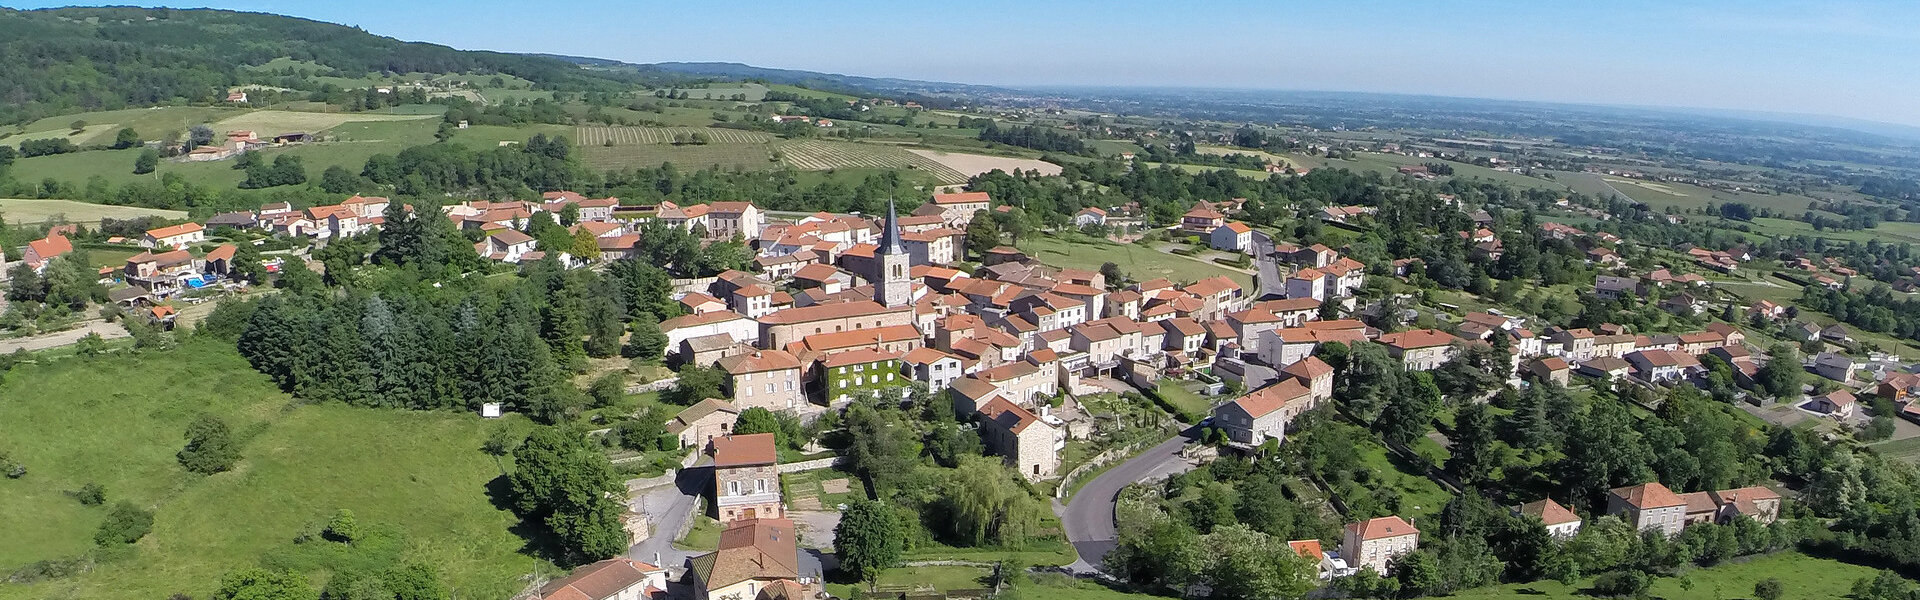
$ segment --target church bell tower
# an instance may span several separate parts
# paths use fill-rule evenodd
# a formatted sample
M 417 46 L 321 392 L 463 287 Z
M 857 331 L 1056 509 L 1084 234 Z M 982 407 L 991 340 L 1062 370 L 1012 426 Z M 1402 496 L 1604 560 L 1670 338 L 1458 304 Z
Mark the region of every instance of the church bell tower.
M 910 256 L 901 240 L 894 201 L 890 199 L 881 242 L 875 256 L 879 271 L 868 277 L 874 286 L 875 301 L 890 308 L 906 306 L 911 303 Z

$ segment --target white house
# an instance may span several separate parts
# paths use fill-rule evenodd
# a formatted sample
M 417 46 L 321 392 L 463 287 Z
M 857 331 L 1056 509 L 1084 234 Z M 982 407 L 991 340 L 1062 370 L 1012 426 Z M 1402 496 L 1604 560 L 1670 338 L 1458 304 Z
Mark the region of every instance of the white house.
M 1210 245 L 1217 250 L 1243 252 L 1251 247 L 1251 228 L 1244 223 L 1233 221 L 1216 228 L 1210 233 Z
M 1085 227 L 1089 225 L 1105 225 L 1107 217 L 1106 211 L 1096 207 L 1087 207 L 1076 213 L 1073 218 L 1073 222 L 1076 227 Z

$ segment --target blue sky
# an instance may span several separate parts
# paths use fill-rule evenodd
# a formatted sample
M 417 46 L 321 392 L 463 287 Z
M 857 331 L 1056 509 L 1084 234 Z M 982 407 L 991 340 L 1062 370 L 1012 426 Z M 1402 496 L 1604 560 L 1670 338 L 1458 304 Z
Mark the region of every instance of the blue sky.
M 720 61 L 861 75 L 1008 85 L 1118 85 L 1364 91 L 1592 103 L 1700 107 L 1819 114 L 1920 125 L 1920 2 L 1732 0 L 1579 2 L 1554 0 L 1341 1 L 980 1 L 961 3 L 794 0 L 776 3 L 740 2 L 416 0 L 216 1 L 161 4 L 273 12 L 359 26 L 376 34 L 474 49 L 585 55 L 636 62 Z M 7 7 L 34 8 L 68 3 L 1 0 Z

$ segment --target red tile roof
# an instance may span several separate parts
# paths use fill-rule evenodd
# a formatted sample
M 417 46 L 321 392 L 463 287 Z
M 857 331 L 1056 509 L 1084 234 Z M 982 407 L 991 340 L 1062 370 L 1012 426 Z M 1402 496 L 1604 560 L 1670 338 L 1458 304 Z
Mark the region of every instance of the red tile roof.
M 801 366 L 799 359 L 789 352 L 781 350 L 762 350 L 751 353 L 731 356 L 717 360 L 719 367 L 731 374 L 736 375 L 777 370 L 796 369 Z
M 1004 397 L 996 396 L 977 409 L 987 420 L 992 421 L 1000 427 L 1017 435 L 1021 433 L 1029 426 L 1039 421 L 1038 417 L 1031 412 L 1008 401 Z
M 43 260 L 52 258 L 72 251 L 73 247 L 69 239 L 64 236 L 52 235 L 42 239 L 30 241 L 28 245 L 31 250 Z
M 153 229 L 146 232 L 147 235 L 156 239 L 161 239 L 202 231 L 203 227 L 198 223 L 190 222 L 183 224 Z
M 1346 525 L 1348 531 L 1357 533 L 1357 538 L 1364 541 L 1415 534 L 1419 533 L 1418 529 L 1400 517 L 1396 515 L 1371 519 L 1361 522 Z
M 1611 489 L 1611 494 L 1621 499 L 1633 508 L 1644 510 L 1654 508 L 1685 506 L 1686 502 L 1665 486 L 1657 482 L 1649 482 L 1640 485 Z
M 910 307 L 891 309 L 870 300 L 791 308 L 778 311 L 763 316 L 759 319 L 759 323 L 775 325 L 810 322 L 829 319 L 868 316 L 893 312 L 911 310 Z
M 712 441 L 714 449 L 714 463 L 716 467 L 728 467 L 773 464 L 778 462 L 775 433 L 760 433 L 755 434 L 729 435 L 717 438 Z
M 1289 402 L 1309 395 L 1310 390 L 1296 379 L 1289 378 L 1279 383 L 1262 389 L 1237 399 L 1233 402 L 1251 417 L 1257 419 L 1283 407 Z
M 620 592 L 646 580 L 649 574 L 663 571 L 660 567 L 623 557 L 619 557 L 598 562 L 580 567 L 564 578 L 552 581 L 539 589 L 539 600 L 604 600 L 617 597 Z
M 935 204 L 960 204 L 990 202 L 990 195 L 986 192 L 961 192 L 963 193 L 934 194 L 931 201 Z
M 899 359 L 902 354 L 869 348 L 857 349 L 829 354 L 821 362 L 822 366 L 829 368 L 854 365 L 860 365 Z
M 1521 514 L 1538 518 L 1547 526 L 1551 526 L 1582 521 L 1579 516 L 1550 498 L 1520 505 L 1519 510 Z
M 1378 340 L 1380 343 L 1403 350 L 1435 347 L 1449 345 L 1459 339 L 1445 332 L 1434 329 L 1417 329 L 1401 332 L 1381 335 Z

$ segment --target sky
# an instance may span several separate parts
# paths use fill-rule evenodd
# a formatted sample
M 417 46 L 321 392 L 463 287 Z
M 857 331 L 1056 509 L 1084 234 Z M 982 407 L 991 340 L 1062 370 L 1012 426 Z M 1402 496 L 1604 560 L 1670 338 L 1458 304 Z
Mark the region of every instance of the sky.
M 1147 86 L 1379 92 L 1582 103 L 1712 108 L 1825 115 L 1920 126 L 1920 2 L 1756 0 L 1629 1 L 1515 0 L 1414 0 L 1026 1 L 979 0 L 965 3 L 791 0 L 775 3 L 723 0 L 718 2 L 425 0 L 213 1 L 159 4 L 270 12 L 358 26 L 372 33 L 469 49 L 580 55 L 635 62 L 714 61 L 857 75 L 1010 86 Z M 17 8 L 61 6 L 70 2 L 0 0 L 0 5 Z

